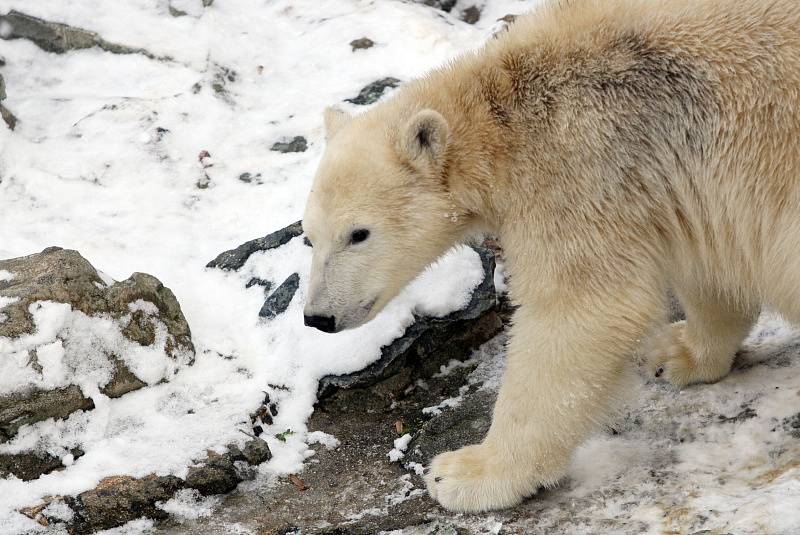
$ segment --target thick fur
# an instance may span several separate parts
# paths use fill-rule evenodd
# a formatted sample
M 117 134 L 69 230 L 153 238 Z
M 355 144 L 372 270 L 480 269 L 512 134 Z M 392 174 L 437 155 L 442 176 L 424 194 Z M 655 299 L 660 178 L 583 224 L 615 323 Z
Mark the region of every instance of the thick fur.
M 450 510 L 478 511 L 511 506 L 562 477 L 573 450 L 607 415 L 626 367 L 645 333 L 664 320 L 666 290 L 673 287 L 687 312 L 687 322 L 664 327 L 645 347 L 652 372 L 678 385 L 719 380 L 728 373 L 735 352 L 764 304 L 775 308 L 791 320 L 800 323 L 800 4 L 796 0 L 575 0 L 549 4 L 523 18 L 482 49 L 403 87 L 392 99 L 355 118 L 337 115 L 330 122 L 333 131 L 309 201 L 304 225 L 315 246 L 308 311 L 342 318 L 341 328 L 355 327 L 374 316 L 412 277 L 453 244 L 479 230 L 497 233 L 506 253 L 512 299 L 519 305 L 511 330 L 505 378 L 496 403 L 491 429 L 482 443 L 435 457 L 426 481 L 431 494 Z M 373 230 L 367 242 L 348 246 L 346 235 L 361 225 Z

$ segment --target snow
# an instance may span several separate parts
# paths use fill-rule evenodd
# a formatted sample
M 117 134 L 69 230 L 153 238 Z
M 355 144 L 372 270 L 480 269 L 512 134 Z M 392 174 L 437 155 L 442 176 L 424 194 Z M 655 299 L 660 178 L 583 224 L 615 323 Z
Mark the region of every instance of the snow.
M 324 2 L 288 0 L 261 3 L 227 0 L 202 9 L 192 0 L 172 3 L 189 15 L 172 18 L 164 1 L 117 2 L 111 10 L 103 0 L 77 0 L 66 5 L 59 0 L 0 0 L 0 14 L 12 9 L 98 32 L 104 40 L 147 49 L 172 61 L 154 61 L 140 54 L 115 55 L 94 48 L 57 55 L 43 51 L 27 40 L 0 41 L 8 98 L 3 102 L 20 120 L 15 132 L 0 127 L 0 259 L 28 255 L 53 245 L 77 250 L 101 271 L 106 285 L 138 271 L 154 274 L 175 293 L 190 324 L 197 353 L 194 366 L 182 369 L 158 352 L 126 345 L 119 337 L 119 324 L 107 318 L 86 316 L 55 303 L 37 303 L 33 311 L 38 331 L 17 341 L 0 340 L 2 391 L 29 385 L 52 387 L 76 381 L 97 406 L 93 411 L 25 427 L 1 451 L 44 450 L 62 456 L 79 444 L 87 453 L 64 469 L 25 484 L 13 478 L 0 481 L 0 533 L 14 533 L 37 526 L 14 510 L 37 503 L 46 494 L 77 494 L 110 475 L 184 474 L 189 462 L 244 440 L 250 417 L 270 384 L 286 388 L 269 391 L 280 410 L 264 434 L 275 456 L 259 470 L 279 475 L 300 472 L 309 450 L 305 422 L 312 411 L 319 377 L 358 370 L 379 356 L 379 347 L 400 335 L 416 313 L 443 315 L 463 305 L 482 275 L 478 257 L 469 249 L 457 249 L 428 271 L 368 326 L 333 336 L 304 328 L 300 317 L 310 252 L 298 238 L 279 250 L 255 255 L 238 274 L 203 268 L 218 253 L 299 220 L 324 143 L 322 110 L 333 103 L 354 113 L 364 108 L 343 102 L 372 81 L 389 75 L 407 81 L 488 39 L 499 16 L 525 11 L 535 1 L 495 0 L 484 8 L 484 22 L 473 27 L 425 6 L 391 0 Z M 258 288 L 244 289 L 244 283 L 254 274 L 278 283 L 297 270 L 302 284 L 286 314 L 266 323 L 257 318 L 264 294 Z M 111 373 L 101 349 L 112 349 L 150 386 L 112 401 L 99 392 Z M 268 150 L 274 142 L 301 134 L 309 141 L 306 153 L 282 154 Z M 42 374 L 25 371 L 25 350 L 41 349 Z M 367 35 L 377 44 L 354 55 L 348 42 Z M 260 178 L 247 184 L 238 178 L 245 171 Z M 288 428 L 294 432 L 283 442 L 273 437 Z M 85 350 L 85 362 L 72 358 Z M 157 330 L 159 348 L 165 332 Z
M 325 448 L 330 450 L 338 448 L 341 442 L 335 437 L 327 433 L 320 431 L 315 431 L 308 433 L 307 438 L 307 443 L 310 445 L 319 443 L 325 447 Z
M 159 506 L 160 508 L 168 513 L 179 522 L 183 522 L 187 520 L 193 520 L 211 515 L 215 507 L 219 505 L 221 498 L 217 496 L 202 497 L 198 491 L 191 489 L 184 489 L 177 492 L 174 497 Z
M 393 448 L 388 454 L 389 460 L 392 462 L 396 462 L 404 457 L 404 453 L 407 449 L 410 442 L 412 438 L 411 434 L 406 433 L 400 437 L 394 440 L 393 444 Z
M 164 352 L 168 336 L 166 328 L 156 317 L 156 340 L 152 346 L 142 346 L 125 338 L 122 334 L 126 319 L 118 322 L 109 317 L 101 315 L 91 317 L 79 311 L 73 311 L 69 304 L 49 302 L 35 302 L 28 307 L 35 326 L 34 332 L 14 339 L 0 337 L 0 375 L 3 379 L 0 385 L 0 393 L 7 394 L 32 388 L 53 389 L 73 384 L 81 386 L 86 394 L 106 385 L 111 380 L 114 364 L 109 356 L 117 355 L 137 377 L 150 384 L 171 378 L 190 356 L 175 361 Z M 28 365 L 33 351 L 42 370 L 40 372 Z M 158 311 L 152 303 L 138 305 L 151 312 Z M 4 451 L 7 445 L 1 445 L 0 452 Z
M 800 467 L 797 462 L 800 449 L 795 421 L 800 421 L 798 399 L 800 375 L 800 331 L 769 311 L 764 312 L 740 351 L 731 374 L 718 383 L 677 389 L 641 374 L 632 376 L 625 389 L 627 400 L 610 423 L 615 432 L 603 428 L 575 451 L 564 481 L 555 489 L 539 494 L 518 508 L 497 515 L 520 532 L 598 533 L 598 529 L 610 533 L 696 533 L 779 534 L 800 533 Z M 479 364 L 466 380 L 464 399 L 478 389 L 497 391 L 505 362 L 505 336 L 498 336 L 478 349 L 471 359 Z M 464 527 L 479 533 L 481 516 L 476 514 Z M 396 532 L 405 535 L 420 533 L 415 528 Z M 410 462 L 407 468 L 419 473 L 419 465 Z M 447 521 L 461 526 L 458 514 Z
M 0 282 L 4 282 L 12 280 L 14 276 L 11 272 L 4 270 L 0 270 Z

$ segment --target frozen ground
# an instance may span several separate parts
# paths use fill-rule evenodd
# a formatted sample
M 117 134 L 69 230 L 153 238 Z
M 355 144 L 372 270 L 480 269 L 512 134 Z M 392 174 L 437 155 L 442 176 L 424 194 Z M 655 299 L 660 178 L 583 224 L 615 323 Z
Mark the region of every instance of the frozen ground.
M 0 0 L 0 15 L 11 9 L 98 32 L 105 40 L 143 48 L 170 61 L 86 49 L 55 56 L 25 40 L 0 41 L 8 98 L 4 102 L 21 120 L 14 133 L 0 126 L 0 259 L 30 254 L 52 245 L 75 249 L 117 281 L 136 271 L 152 273 L 175 292 L 192 329 L 198 360 L 171 381 L 112 401 L 99 399 L 95 414 L 26 429 L 1 452 L 32 443 L 55 454 L 80 441 L 88 453 L 65 470 L 26 484 L 9 478 L 0 482 L 0 534 L 40 528 L 14 511 L 48 494 L 76 493 L 93 487 L 103 476 L 122 474 L 183 473 L 187 462 L 244 436 L 240 433 L 269 383 L 291 387 L 278 393 L 281 411 L 266 435 L 276 457 L 261 468 L 262 494 L 270 496 L 277 476 L 300 471 L 314 449 L 320 458 L 338 452 L 307 444 L 326 437 L 306 434 L 318 376 L 355 370 L 377 356 L 378 347 L 402 331 L 415 308 L 441 313 L 459 306 L 476 277 L 477 259 L 468 251 L 457 252 L 364 330 L 331 338 L 300 327 L 299 312 L 303 289 L 285 316 L 265 325 L 257 320 L 264 293 L 258 288 L 243 289 L 251 274 L 278 280 L 308 264 L 308 252 L 298 240 L 277 254 L 258 256 L 238 275 L 203 268 L 218 253 L 299 219 L 323 143 L 322 109 L 331 103 L 354 112 L 363 108 L 344 102 L 367 84 L 388 75 L 406 81 L 487 39 L 500 25 L 497 18 L 529 9 L 537 0 L 488 0 L 476 25 L 459 21 L 459 10 L 474 3 L 461 1 L 452 14 L 398 0 L 218 0 L 205 9 L 199 0 L 173 2 L 189 14 L 171 17 L 167 0 L 71 0 Z M 799 439 L 791 435 L 792 415 L 799 410 L 796 334 L 767 325 L 737 372 L 721 384 L 678 392 L 644 382 L 632 389 L 631 413 L 620 419 L 619 434 L 595 438 L 578 453 L 569 482 L 513 512 L 472 518 L 446 517 L 419 492 L 412 496 L 423 512 L 412 518 L 415 523 L 435 522 L 480 533 L 598 533 L 796 533 L 800 531 Z M 182 497 L 164 506 L 199 534 L 216 502 Z M 387 495 L 406 488 L 399 463 L 388 464 L 392 438 L 376 449 L 387 470 Z M 232 512 L 225 533 L 251 533 L 260 529 L 243 505 L 238 519 Z M 280 154 L 269 147 L 302 134 L 309 141 L 306 152 Z M 429 402 L 444 414 L 459 410 L 460 383 L 449 395 Z M 348 43 L 365 36 L 376 43 L 371 49 L 353 51 Z M 137 522 L 126 533 L 152 531 L 150 522 Z M 484 359 L 502 359 L 497 345 Z M 271 437 L 289 428 L 285 443 Z M 431 525 L 408 533 L 431 532 Z

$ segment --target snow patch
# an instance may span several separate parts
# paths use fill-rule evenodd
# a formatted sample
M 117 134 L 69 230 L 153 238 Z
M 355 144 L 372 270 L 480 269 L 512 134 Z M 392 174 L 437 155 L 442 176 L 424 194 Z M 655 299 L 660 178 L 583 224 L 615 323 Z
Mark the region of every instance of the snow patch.
M 171 515 L 174 519 L 180 523 L 190 520 L 211 516 L 214 510 L 223 499 L 219 496 L 215 496 L 203 497 L 196 489 L 182 489 L 175 494 L 172 498 L 165 502 L 157 506 Z
M 340 445 L 340 441 L 333 435 L 320 431 L 309 432 L 307 436 L 307 443 L 310 445 L 319 443 L 329 450 L 337 449 Z
M 394 440 L 394 448 L 387 454 L 391 462 L 396 462 L 404 457 L 404 453 L 407 449 L 412 437 L 410 434 L 407 433 L 402 436 Z

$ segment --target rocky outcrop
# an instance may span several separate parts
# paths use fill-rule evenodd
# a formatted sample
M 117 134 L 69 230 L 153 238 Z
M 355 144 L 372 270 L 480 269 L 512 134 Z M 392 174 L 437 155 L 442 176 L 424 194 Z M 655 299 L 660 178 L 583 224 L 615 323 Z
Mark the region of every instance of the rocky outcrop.
M 151 275 L 136 273 L 125 281 L 115 282 L 105 278 L 77 252 L 53 247 L 30 256 L 0 261 L 0 367 L 5 375 L 4 389 L 0 393 L 0 443 L 13 438 L 22 426 L 52 418 L 66 418 L 75 411 L 92 409 L 94 405 L 78 385 L 93 381 L 108 397 L 118 397 L 154 382 L 169 380 L 169 375 L 157 377 L 138 368 L 138 364 L 126 349 L 140 347 L 161 353 L 175 373 L 182 366 L 192 364 L 194 355 L 190 329 L 172 292 Z M 93 326 L 99 326 L 103 334 L 92 334 Z
M 301 221 L 298 221 L 286 227 L 263 237 L 254 239 L 244 243 L 236 248 L 221 253 L 213 260 L 205 266 L 209 268 L 219 268 L 225 270 L 237 270 L 244 266 L 249 257 L 256 252 L 274 249 L 289 242 L 292 239 L 301 235 L 303 231 Z
M 185 479 L 170 475 L 164 476 L 151 475 L 141 478 L 126 476 L 116 476 L 103 479 L 96 488 L 75 496 L 53 497 L 46 499 L 44 503 L 23 509 L 22 513 L 44 525 L 59 525 L 71 535 L 82 535 L 120 526 L 128 522 L 142 517 L 159 520 L 168 516 L 161 505 L 183 489 L 194 489 L 204 495 L 210 495 L 230 492 L 241 482 L 254 476 L 252 467 L 267 461 L 271 458 L 271 452 L 266 442 L 258 438 L 252 438 L 241 449 L 235 445 L 230 445 L 224 454 L 210 453 L 207 459 L 190 468 Z
M 487 248 L 475 247 L 480 256 L 484 272 L 484 280 L 474 290 L 470 301 L 466 307 L 440 318 L 417 316 L 413 324 L 408 327 L 403 335 L 381 349 L 381 358 L 362 370 L 350 374 L 324 377 L 320 382 L 318 398 L 326 398 L 338 389 L 365 388 L 393 377 L 397 380 L 412 373 L 420 364 L 432 355 L 437 355 L 437 359 L 465 359 L 471 348 L 484 342 L 496 334 L 503 326 L 497 311 L 497 297 L 494 285 L 495 260 L 493 252 Z
M 0 25 L 4 25 L 6 29 L 0 37 L 4 39 L 28 39 L 45 51 L 61 54 L 71 50 L 76 50 L 97 47 L 108 52 L 118 54 L 140 54 L 152 59 L 167 60 L 171 58 L 157 56 L 142 48 L 131 47 L 107 41 L 94 32 L 60 23 L 48 21 L 11 9 L 6 15 L 0 15 Z

